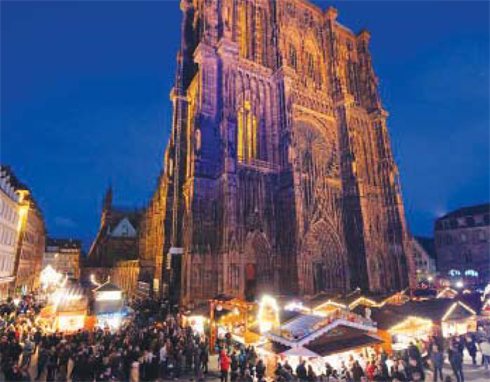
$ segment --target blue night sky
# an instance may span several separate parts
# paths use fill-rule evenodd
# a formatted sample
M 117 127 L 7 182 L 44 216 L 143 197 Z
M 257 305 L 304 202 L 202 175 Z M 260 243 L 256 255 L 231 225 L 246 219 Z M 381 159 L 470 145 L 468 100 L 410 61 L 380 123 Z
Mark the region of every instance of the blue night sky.
M 98 228 L 103 194 L 110 181 L 114 185 L 116 205 L 145 206 L 155 186 L 171 126 L 171 108 L 169 94 L 174 78 L 175 56 L 179 43 L 180 13 L 178 1 L 121 1 L 51 2 L 1 1 L 1 163 L 12 165 L 19 178 L 29 185 L 44 212 L 50 234 L 59 237 L 80 237 L 88 246 Z M 489 2 L 436 1 L 316 2 L 320 6 L 335 5 L 339 10 L 339 21 L 355 31 L 366 28 L 372 32 L 371 47 L 375 68 L 381 80 L 381 91 L 386 108 L 391 114 L 389 124 L 395 156 L 400 169 L 408 221 L 413 234 L 431 235 L 434 218 L 459 206 L 489 201 Z

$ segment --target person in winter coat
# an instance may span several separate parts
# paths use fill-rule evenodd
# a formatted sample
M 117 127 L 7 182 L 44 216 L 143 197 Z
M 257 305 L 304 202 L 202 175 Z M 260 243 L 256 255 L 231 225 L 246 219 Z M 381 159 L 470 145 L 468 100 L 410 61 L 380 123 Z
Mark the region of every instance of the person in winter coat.
M 468 337 L 466 341 L 466 347 L 470 356 L 472 359 L 473 365 L 474 365 L 478 364 L 476 362 L 477 346 L 473 338 L 469 337 Z
M 317 376 L 313 369 L 311 365 L 308 365 L 307 375 L 308 381 L 309 382 L 316 382 L 317 380 Z
M 302 360 L 300 364 L 297 366 L 296 371 L 297 378 L 302 382 L 306 382 L 307 380 L 307 370 L 305 365 L 306 361 L 304 360 Z
M 220 360 L 220 368 L 221 374 L 220 381 L 223 382 L 228 382 L 228 374 L 230 366 L 230 360 L 224 349 L 221 351 Z
M 484 366 L 485 364 L 485 370 L 487 370 L 489 369 L 490 361 L 490 339 L 486 339 L 480 344 L 480 348 L 482 355 L 483 361 Z
M 262 359 L 259 359 L 256 366 L 256 372 L 258 381 L 262 381 L 265 375 L 266 367 L 264 364 Z
M 358 361 L 354 361 L 351 371 L 351 374 L 354 381 L 360 381 L 362 376 L 364 376 L 364 372 Z
M 463 359 L 461 353 L 456 349 L 454 345 L 451 344 L 449 349 L 448 352 L 448 357 L 449 361 L 457 382 L 464 382 L 463 367 Z
M 231 356 L 230 358 L 231 364 L 231 382 L 236 382 L 238 378 L 238 371 L 239 365 L 238 358 L 235 351 L 234 351 Z
M 441 381 L 443 380 L 442 367 L 443 369 L 444 361 L 444 356 L 437 345 L 433 345 L 433 350 L 430 357 L 434 373 L 434 382 L 438 382 L 438 376 L 440 377 Z
M 43 347 L 41 347 L 38 354 L 37 367 L 37 374 L 36 378 L 37 380 L 41 378 L 41 376 L 43 373 L 49 358 L 49 353 L 47 349 Z

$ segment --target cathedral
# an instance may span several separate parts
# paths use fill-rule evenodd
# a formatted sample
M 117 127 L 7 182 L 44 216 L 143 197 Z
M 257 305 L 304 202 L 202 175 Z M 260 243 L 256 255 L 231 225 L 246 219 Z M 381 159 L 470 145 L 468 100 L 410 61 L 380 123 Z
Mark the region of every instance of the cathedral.
M 171 95 L 173 106 L 173 123 L 162 172 L 140 227 L 140 249 L 141 275 L 159 291 L 190 305 L 222 293 L 252 300 L 265 293 L 311 296 L 321 292 L 345 292 L 358 288 L 375 292 L 402 290 L 414 282 L 409 234 L 406 225 L 397 167 L 394 161 L 387 125 L 388 113 L 383 108 L 369 50 L 370 34 L 366 31 L 355 33 L 337 21 L 337 11 L 333 8 L 324 10 L 304 0 L 182 0 L 181 46 L 177 55 L 177 71 Z

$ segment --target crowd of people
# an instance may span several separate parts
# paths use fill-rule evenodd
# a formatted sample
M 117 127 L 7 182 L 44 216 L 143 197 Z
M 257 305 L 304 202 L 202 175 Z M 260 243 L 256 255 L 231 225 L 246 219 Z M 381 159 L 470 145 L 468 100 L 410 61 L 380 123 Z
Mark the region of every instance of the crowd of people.
M 165 300 L 147 299 L 134 304 L 134 316 L 129 319 L 117 330 L 98 328 L 91 330 L 79 330 L 73 333 L 46 331 L 36 319 L 42 307 L 32 296 L 19 301 L 10 301 L 0 306 L 0 367 L 5 381 L 51 381 L 96 382 L 123 381 L 136 382 L 180 379 L 201 381 L 209 374 L 210 352 L 208 338 L 185 324 L 177 306 L 172 306 Z M 448 378 L 457 382 L 464 382 L 463 353 L 467 353 L 475 365 L 481 362 L 488 369 L 490 361 L 490 344 L 487 337 L 461 336 L 446 339 L 434 337 L 427 341 L 412 342 L 406 351 L 392 355 L 381 352 L 365 351 L 355 356 L 351 355 L 334 365 L 327 362 L 319 365 L 317 360 L 300 359 L 298 364 L 291 365 L 286 359 L 271 365 L 261 358 L 253 346 L 246 347 L 233 342 L 229 335 L 217 341 L 215 349 L 218 355 L 218 366 L 221 382 L 263 382 L 268 381 L 287 382 L 291 381 L 308 382 L 349 382 L 368 381 L 397 382 L 426 381 L 429 369 L 434 382 L 447 382 Z M 452 375 L 444 375 L 443 366 L 446 361 L 452 367 Z M 479 351 L 483 359 L 476 359 Z M 35 356 L 35 363 L 30 367 Z
M 75 382 L 96 381 L 128 381 L 132 382 L 177 379 L 185 374 L 199 380 L 208 372 L 209 346 L 207 338 L 193 331 L 190 326 L 183 326 L 181 314 L 165 301 L 148 299 L 136 304 L 134 317 L 117 330 L 112 331 L 107 328 L 99 328 L 92 330 L 79 330 L 75 333 L 65 334 L 58 331 L 46 332 L 36 323 L 35 316 L 39 312 L 34 301 L 23 300 L 17 306 L 11 301 L 2 307 L 2 320 L 0 332 L 0 362 L 1 370 L 6 381 L 71 381 Z M 29 373 L 31 360 L 36 353 L 36 376 Z
M 287 360 L 277 363 L 274 372 L 274 379 L 278 382 L 298 381 L 303 382 L 356 382 L 360 381 L 399 382 L 426 381 L 430 369 L 432 381 L 451 382 L 449 381 L 464 382 L 463 363 L 463 354 L 466 350 L 476 366 L 477 360 L 477 353 L 479 349 L 482 355 L 481 361 L 487 370 L 490 360 L 490 343 L 488 337 L 483 337 L 479 343 L 474 337 L 475 336 L 457 336 L 447 339 L 440 337 L 433 337 L 426 341 L 415 341 L 403 352 L 389 356 L 383 350 L 379 353 L 365 351 L 355 356 L 350 354 L 346 360 L 341 360 L 339 364 L 334 365 L 327 362 L 319 366 L 317 362 L 313 364 L 305 359 L 300 360 L 299 364 L 293 366 Z M 221 382 L 252 381 L 265 381 L 267 373 L 265 362 L 257 354 L 253 347 L 238 346 L 232 349 L 225 346 L 220 351 L 220 358 Z M 452 375 L 443 376 L 443 367 L 446 359 L 452 369 Z

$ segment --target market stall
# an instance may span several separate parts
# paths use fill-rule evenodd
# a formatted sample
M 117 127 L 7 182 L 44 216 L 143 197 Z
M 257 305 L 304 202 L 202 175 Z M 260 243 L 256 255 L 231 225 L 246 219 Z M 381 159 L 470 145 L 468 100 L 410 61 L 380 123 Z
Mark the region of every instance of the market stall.
M 124 298 L 122 290 L 118 287 L 110 282 L 106 282 L 93 290 L 93 306 L 92 310 L 96 318 L 96 326 L 109 329 L 116 329 L 120 327 L 124 314 Z
M 406 349 L 411 343 L 419 340 L 426 341 L 430 336 L 440 334 L 446 337 L 456 334 L 464 334 L 476 330 L 476 316 L 475 311 L 460 301 L 440 298 L 431 300 L 417 301 L 411 301 L 399 306 L 387 305 L 380 308 L 369 308 L 369 317 L 377 323 L 378 334 L 384 341 L 383 347 L 388 352 Z M 366 314 L 359 306 L 355 311 L 360 314 Z
M 48 305 L 41 314 L 41 317 L 45 317 L 51 320 L 51 326 L 53 330 L 58 330 L 64 332 L 74 332 L 85 327 L 85 321 L 88 315 L 88 298 L 83 288 L 77 284 L 69 283 L 57 290 L 54 294 L 50 296 Z
M 219 295 L 210 301 L 209 309 L 210 345 L 210 349 L 215 349 L 216 340 L 224 340 L 227 336 L 240 343 L 247 344 L 255 342 L 261 337 L 250 331 L 249 327 L 255 320 L 255 315 L 259 308 L 257 304 L 248 302 L 231 296 Z
M 270 362 L 274 360 L 285 359 L 295 368 L 302 358 L 309 358 L 309 362 L 318 374 L 322 372 L 326 361 L 335 366 L 340 366 L 342 361 L 347 361 L 350 356 L 357 357 L 379 345 L 382 341 L 376 334 L 376 327 L 373 322 L 353 313 L 340 309 L 327 316 L 322 316 L 315 314 L 303 314 L 273 330 L 265 334 L 268 342 L 257 347 L 258 352 Z

